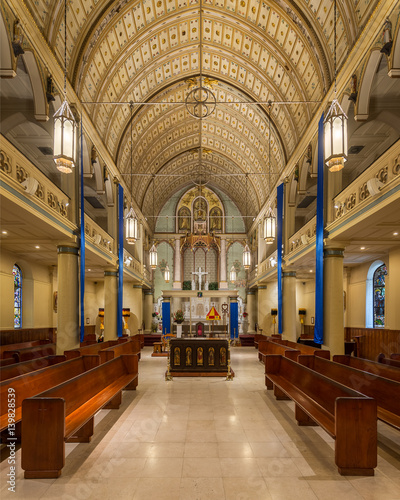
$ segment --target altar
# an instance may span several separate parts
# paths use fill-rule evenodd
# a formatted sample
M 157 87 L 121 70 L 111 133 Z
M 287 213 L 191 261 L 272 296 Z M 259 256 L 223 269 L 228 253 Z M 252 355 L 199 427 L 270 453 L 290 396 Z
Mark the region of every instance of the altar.
M 170 374 L 173 376 L 222 376 L 227 377 L 229 370 L 233 376 L 233 373 L 230 369 L 230 351 L 227 339 L 184 339 L 172 338 L 170 341 Z

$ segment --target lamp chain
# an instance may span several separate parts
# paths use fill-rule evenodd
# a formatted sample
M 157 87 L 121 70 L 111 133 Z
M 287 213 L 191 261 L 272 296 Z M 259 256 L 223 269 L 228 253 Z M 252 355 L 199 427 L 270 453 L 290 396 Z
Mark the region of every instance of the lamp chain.
M 336 0 L 334 0 L 334 86 L 335 98 L 336 100 L 337 88 L 337 81 L 336 83 L 337 75 L 337 65 L 336 44 L 336 28 L 337 8 L 337 4 Z
M 132 206 L 133 188 L 133 132 L 132 128 L 133 116 L 133 103 L 131 100 L 130 107 L 130 119 L 131 117 L 130 125 L 131 145 L 131 163 L 130 161 L 131 165 L 130 164 L 131 170 L 131 181 L 130 185 L 131 189 L 131 204 Z

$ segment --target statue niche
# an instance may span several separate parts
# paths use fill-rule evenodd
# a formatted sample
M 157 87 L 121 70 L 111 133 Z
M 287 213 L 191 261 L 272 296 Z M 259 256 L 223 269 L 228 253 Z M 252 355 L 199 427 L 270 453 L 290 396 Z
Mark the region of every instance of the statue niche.
M 178 230 L 190 231 L 191 227 L 191 213 L 188 207 L 181 207 L 178 212 Z
M 201 197 L 198 197 L 193 204 L 194 228 L 194 234 L 207 234 L 207 203 L 205 199 Z
M 219 207 L 215 207 L 211 209 L 210 214 L 210 230 L 211 232 L 216 231 L 222 231 L 222 211 Z

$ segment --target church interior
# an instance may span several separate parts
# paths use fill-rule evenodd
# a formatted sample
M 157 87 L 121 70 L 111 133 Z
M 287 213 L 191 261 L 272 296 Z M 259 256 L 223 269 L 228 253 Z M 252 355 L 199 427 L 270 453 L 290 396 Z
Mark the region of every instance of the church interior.
M 149 0 L 1 0 L 0 13 L 0 247 L 1 498 L 30 498 L 229 499 L 400 499 L 400 408 L 396 397 L 400 384 L 400 3 L 394 0 Z

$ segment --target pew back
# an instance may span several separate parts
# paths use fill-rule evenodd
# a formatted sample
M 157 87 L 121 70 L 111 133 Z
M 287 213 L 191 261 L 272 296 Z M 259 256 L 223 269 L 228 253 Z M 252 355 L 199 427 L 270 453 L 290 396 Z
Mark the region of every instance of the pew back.
M 4 344 L 0 345 L 0 358 L 1 358 L 5 357 L 3 355 L 4 351 L 12 351 L 30 347 L 40 346 L 40 345 L 52 343 L 49 339 L 42 340 L 38 339 L 37 340 L 33 340 L 16 343 L 10 344 Z
M 107 341 L 75 348 L 70 350 L 64 351 L 64 353 L 68 359 L 79 357 L 83 355 L 92 355 L 99 354 L 100 351 L 109 347 L 117 345 L 118 343 L 122 343 L 127 341 L 127 337 L 118 339 Z
M 56 345 L 53 343 L 44 344 L 11 350 L 5 350 L 3 353 L 4 358 L 9 358 L 11 357 L 17 360 L 17 362 L 21 362 L 31 360 L 37 358 L 53 355 L 55 355 L 56 349 Z
M 1 409 L 0 424 L 0 430 L 7 428 L 8 420 L 7 409 L 7 405 L 9 389 L 11 389 L 15 395 L 15 423 L 21 419 L 21 406 L 24 399 L 32 397 L 50 388 L 82 373 L 98 365 L 100 361 L 99 356 L 84 356 L 79 358 L 59 363 L 53 366 L 43 368 L 11 379 L 5 380 L 0 383 L 0 405 Z
M 293 349 L 299 350 L 303 354 L 307 354 L 322 357 L 326 359 L 330 359 L 330 351 L 317 348 L 307 345 L 287 340 L 279 339 L 274 339 L 273 341 L 282 345 L 284 345 Z
M 54 355 L 35 359 L 19 363 L 15 363 L 9 366 L 5 366 L 0 368 L 0 380 L 5 380 L 50 366 L 54 365 L 61 362 L 66 361 L 66 357 L 63 355 Z
M 392 425 L 400 428 L 400 404 L 399 400 L 395 395 L 400 393 L 400 382 L 388 379 L 375 373 L 360 370 L 348 365 L 339 363 L 321 358 L 307 355 L 299 356 L 298 362 L 331 379 L 376 400 L 378 407 L 378 417 L 383 420 Z
M 371 373 L 371 374 L 386 378 L 400 382 L 400 371 L 398 368 L 377 362 L 361 358 L 356 358 L 351 356 L 341 355 L 333 355 L 333 361 L 362 371 Z
M 140 342 L 140 338 L 131 337 L 127 342 L 121 343 L 107 348 L 100 351 L 99 352 L 101 360 L 101 364 L 123 354 L 137 354 L 140 360 L 140 353 L 141 347 Z

